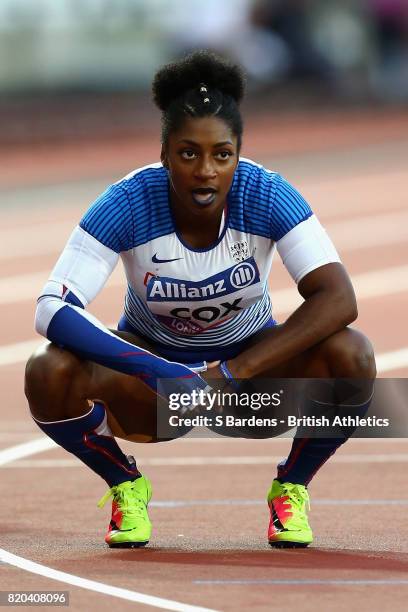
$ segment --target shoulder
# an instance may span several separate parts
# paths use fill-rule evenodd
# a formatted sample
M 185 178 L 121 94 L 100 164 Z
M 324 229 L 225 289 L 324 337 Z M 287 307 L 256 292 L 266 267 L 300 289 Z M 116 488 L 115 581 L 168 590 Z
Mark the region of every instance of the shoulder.
M 161 163 L 154 163 L 134 170 L 123 177 L 111 186 L 117 193 L 125 193 L 128 199 L 129 205 L 132 207 L 144 204 L 148 205 L 162 196 L 167 196 L 168 184 L 168 173 Z
M 168 187 L 168 181 L 167 172 L 160 162 L 136 169 L 108 187 L 93 203 L 80 221 L 80 227 L 90 234 L 106 246 L 117 252 L 126 251 L 150 239 L 158 216 L 167 209 Z M 172 220 L 166 218 L 165 229 L 167 233 Z
M 236 180 L 237 186 L 245 189 L 246 192 L 254 196 L 254 190 L 258 190 L 255 194 L 259 196 L 259 200 L 263 198 L 270 204 L 274 203 L 276 196 L 280 194 L 291 194 L 298 193 L 295 187 L 280 174 L 276 171 L 270 170 L 261 164 L 249 159 L 240 157 L 236 172 Z
M 294 186 L 283 177 L 278 175 L 271 214 L 271 230 L 274 241 L 278 241 L 295 227 L 312 216 L 313 212 L 309 204 Z
M 233 187 L 233 191 L 241 200 L 245 205 L 254 206 L 259 210 L 261 209 L 270 211 L 275 201 L 276 195 L 281 189 L 286 187 L 286 181 L 278 172 L 268 169 L 262 165 L 249 159 L 240 157 L 234 178 Z
M 262 165 L 248 158 L 240 157 L 237 167 L 234 179 L 237 185 L 243 188 L 263 187 L 270 190 L 274 188 L 281 177 L 278 173 L 270 170 L 266 168 Z
M 299 223 L 309 218 L 312 214 L 310 206 L 293 185 L 277 172 L 268 169 L 258 163 L 246 158 L 240 158 L 234 178 L 232 193 L 232 197 L 239 205 L 241 212 L 241 217 L 251 232 L 266 236 L 276 241 L 278 240 Z
M 167 171 L 160 162 L 150 164 L 136 169 L 132 171 L 119 180 L 114 185 L 127 191 L 131 194 L 133 190 L 147 190 L 150 188 L 160 189 L 160 187 L 167 186 Z
M 137 224 L 139 228 L 146 222 L 150 225 L 154 225 L 160 217 L 162 220 L 166 219 L 166 229 L 170 222 L 170 216 L 168 204 L 168 197 L 169 183 L 168 172 L 161 163 L 155 163 L 137 169 L 128 174 L 115 184 L 115 187 L 125 193 L 127 197 L 129 209 L 133 218 L 137 218 Z M 142 241 L 149 238 L 138 232 L 136 242 Z
M 276 191 L 279 175 L 275 172 L 268 170 L 261 165 L 249 159 L 241 157 L 237 166 L 229 198 L 230 208 L 230 226 L 234 229 L 265 237 L 270 239 L 270 218 Z

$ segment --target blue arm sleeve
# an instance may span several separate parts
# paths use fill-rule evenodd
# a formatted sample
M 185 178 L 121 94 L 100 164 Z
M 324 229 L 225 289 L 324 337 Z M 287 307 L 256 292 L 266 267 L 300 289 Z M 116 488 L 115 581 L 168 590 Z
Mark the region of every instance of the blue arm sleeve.
M 87 313 L 73 306 L 65 305 L 54 314 L 49 324 L 47 331 L 48 339 L 59 346 L 70 350 L 79 356 L 120 372 L 141 378 L 154 392 L 158 392 L 157 383 L 158 379 L 178 379 L 172 384 L 167 384 L 166 389 L 170 392 L 181 392 L 190 393 L 194 390 L 209 390 L 207 383 L 194 372 L 182 364 L 168 361 L 129 343 L 117 337 L 106 329 L 100 327 L 96 319 Z

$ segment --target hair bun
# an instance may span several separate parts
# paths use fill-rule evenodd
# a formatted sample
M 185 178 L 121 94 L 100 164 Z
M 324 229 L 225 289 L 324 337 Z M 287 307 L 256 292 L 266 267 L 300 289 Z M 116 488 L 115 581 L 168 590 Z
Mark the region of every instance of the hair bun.
M 180 60 L 163 66 L 155 75 L 152 87 L 154 103 L 164 112 L 173 101 L 181 96 L 187 91 L 200 86 L 203 82 L 208 87 L 217 89 L 225 95 L 230 95 L 239 105 L 244 93 L 245 81 L 241 68 L 237 65 L 231 63 L 227 60 L 208 51 L 203 50 L 194 52 Z

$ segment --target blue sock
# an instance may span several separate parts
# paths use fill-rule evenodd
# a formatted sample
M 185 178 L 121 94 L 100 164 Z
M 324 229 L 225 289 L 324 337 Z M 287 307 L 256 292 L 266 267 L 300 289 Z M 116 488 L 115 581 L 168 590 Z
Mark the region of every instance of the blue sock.
M 281 483 L 288 482 L 307 486 L 317 472 L 336 451 L 339 447 L 347 441 L 357 428 L 351 424 L 344 426 L 337 426 L 320 430 L 325 437 L 319 437 L 319 428 L 313 427 L 299 427 L 296 433 L 289 456 L 278 464 L 277 478 Z M 347 417 L 365 417 L 371 403 L 372 396 L 362 404 L 353 405 L 325 404 L 309 399 L 309 415 L 319 416 L 326 415 L 330 420 L 335 415 Z
M 130 460 L 121 450 L 116 442 L 108 425 L 106 411 L 102 403 L 94 402 L 93 406 L 88 413 L 80 417 L 61 421 L 43 422 L 34 419 L 43 432 L 63 448 L 77 457 L 107 482 L 110 487 L 117 485 L 125 481 L 134 480 L 141 476 L 132 457 Z

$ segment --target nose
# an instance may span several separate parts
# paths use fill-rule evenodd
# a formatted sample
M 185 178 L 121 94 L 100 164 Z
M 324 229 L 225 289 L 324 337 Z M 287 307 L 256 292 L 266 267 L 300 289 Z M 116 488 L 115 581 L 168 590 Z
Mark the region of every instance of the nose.
M 195 168 L 195 176 L 202 180 L 206 180 L 215 178 L 217 173 L 216 172 L 215 161 L 211 155 L 202 155 L 197 161 Z

